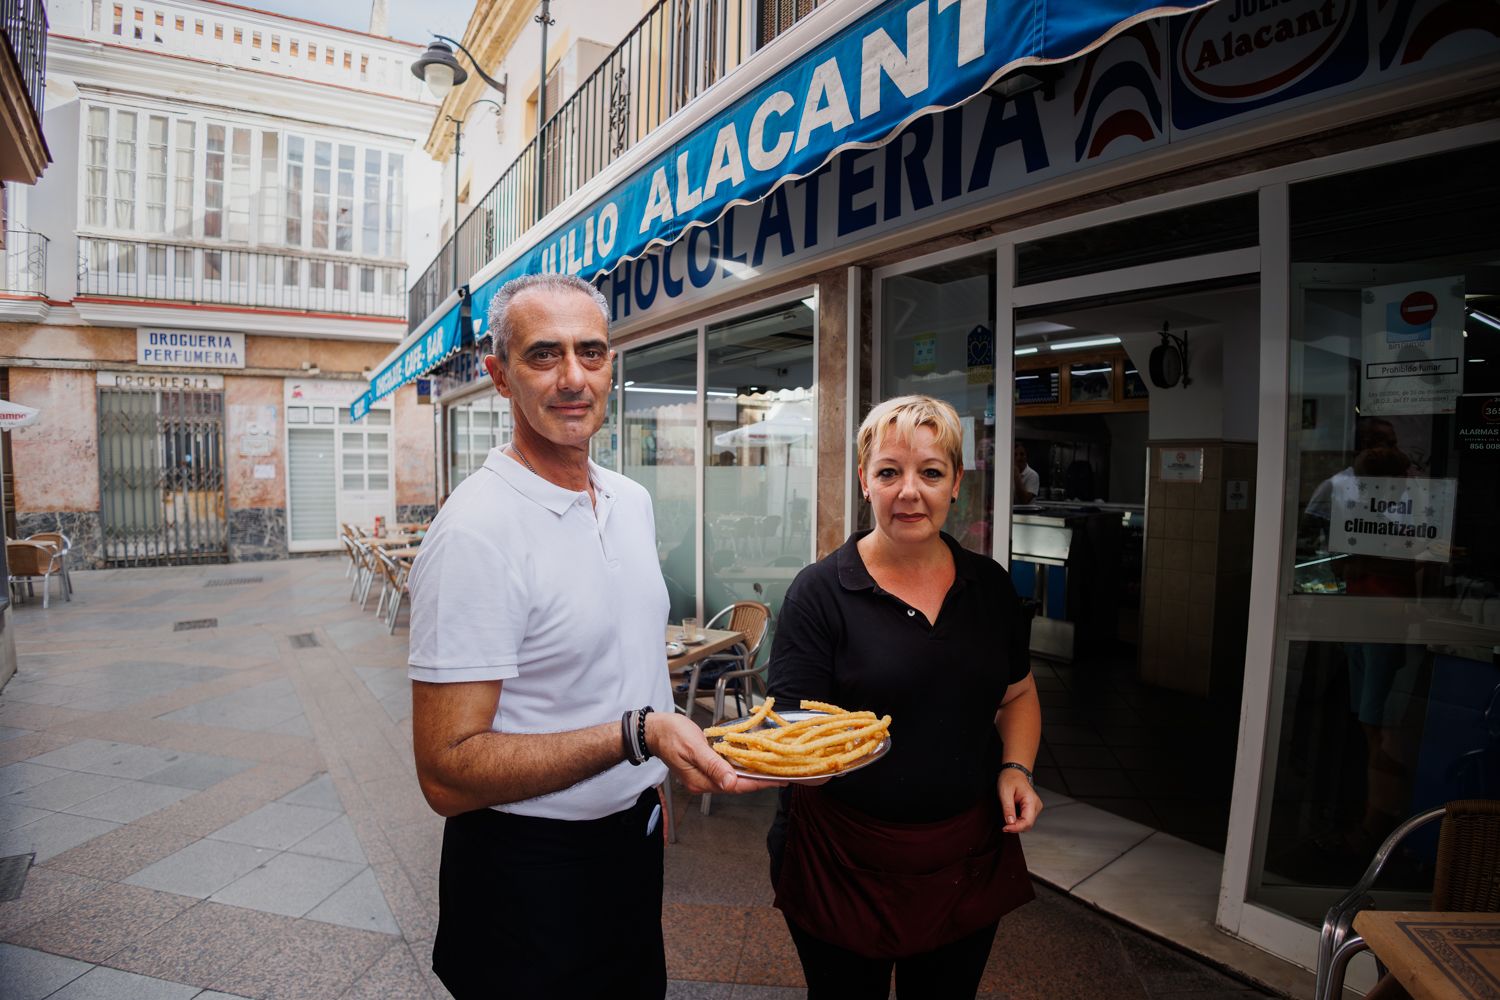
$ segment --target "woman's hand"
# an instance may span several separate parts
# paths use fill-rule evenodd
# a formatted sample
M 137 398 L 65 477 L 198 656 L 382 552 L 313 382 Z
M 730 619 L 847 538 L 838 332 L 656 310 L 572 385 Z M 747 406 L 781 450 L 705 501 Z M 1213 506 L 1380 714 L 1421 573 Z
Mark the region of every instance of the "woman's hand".
M 1003 831 L 1009 833 L 1021 833 L 1031 829 L 1034 825 L 1037 817 L 1043 807 L 1043 803 L 1026 777 L 1016 768 L 1006 768 L 1000 772 L 998 783 L 998 794 L 1005 822 Z

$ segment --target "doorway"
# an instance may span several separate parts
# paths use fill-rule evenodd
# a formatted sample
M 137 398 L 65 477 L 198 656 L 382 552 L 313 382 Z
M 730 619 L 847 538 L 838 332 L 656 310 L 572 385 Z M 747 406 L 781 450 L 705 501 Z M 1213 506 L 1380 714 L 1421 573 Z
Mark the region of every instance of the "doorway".
M 1222 854 L 1225 846 L 1239 724 L 1251 560 L 1257 421 L 1258 285 L 1239 278 L 1029 306 L 1014 312 L 1013 433 L 1007 468 L 1012 496 L 1011 574 L 1018 591 L 1034 604 L 1033 667 L 1046 718 L 1037 770 L 1039 785 Z M 1168 363 L 1150 364 L 1163 345 L 1176 349 L 1183 363 L 1174 382 Z

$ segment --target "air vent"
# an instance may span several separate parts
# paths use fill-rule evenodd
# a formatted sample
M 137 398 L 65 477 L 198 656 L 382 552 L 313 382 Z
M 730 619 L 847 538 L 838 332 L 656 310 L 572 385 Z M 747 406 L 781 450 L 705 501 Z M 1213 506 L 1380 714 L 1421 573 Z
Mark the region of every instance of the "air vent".
M 293 648 L 310 648 L 319 646 L 319 641 L 314 633 L 302 633 L 289 636 Z
M 177 632 L 193 630 L 218 628 L 218 618 L 206 618 L 208 619 L 187 620 L 174 623 L 172 631 Z
M 218 578 L 205 581 L 204 588 L 222 587 L 263 583 L 263 577 L 259 576 L 249 576 L 247 577 Z

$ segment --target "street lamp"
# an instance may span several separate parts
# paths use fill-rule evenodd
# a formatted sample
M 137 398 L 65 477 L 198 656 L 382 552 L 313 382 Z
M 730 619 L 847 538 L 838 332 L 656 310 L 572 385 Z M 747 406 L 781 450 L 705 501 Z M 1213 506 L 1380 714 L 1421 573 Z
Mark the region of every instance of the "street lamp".
M 412 74 L 425 82 L 430 92 L 440 100 L 444 100 L 454 86 L 464 83 L 468 78 L 468 73 L 456 59 L 449 43 L 465 54 L 482 80 L 505 99 L 507 94 L 507 79 L 497 81 L 484 72 L 476 58 L 459 42 L 446 36 L 435 34 L 426 51 L 411 67 Z M 479 99 L 470 104 L 463 118 L 445 114 L 445 119 L 455 125 L 454 166 L 454 218 L 452 234 L 452 271 L 454 288 L 458 288 L 458 242 L 460 169 L 462 128 L 468 113 L 480 104 L 489 104 L 499 112 L 504 110 L 499 103 L 488 99 Z
M 495 80 L 484 72 L 476 58 L 459 42 L 446 36 L 435 34 L 426 51 L 411 67 L 412 74 L 426 83 L 430 92 L 439 100 L 444 100 L 452 87 L 464 83 L 468 77 L 468 73 L 456 59 L 449 43 L 467 56 L 478 74 L 490 87 L 498 91 L 504 99 L 507 91 L 506 81 Z

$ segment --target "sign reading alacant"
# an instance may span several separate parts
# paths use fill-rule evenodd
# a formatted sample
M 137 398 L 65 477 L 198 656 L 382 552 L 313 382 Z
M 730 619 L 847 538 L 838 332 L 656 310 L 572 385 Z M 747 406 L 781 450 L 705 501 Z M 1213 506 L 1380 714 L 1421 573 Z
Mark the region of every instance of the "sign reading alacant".
M 147 328 L 137 328 L 137 363 L 141 365 L 241 369 L 245 367 L 245 334 L 233 333 Z

